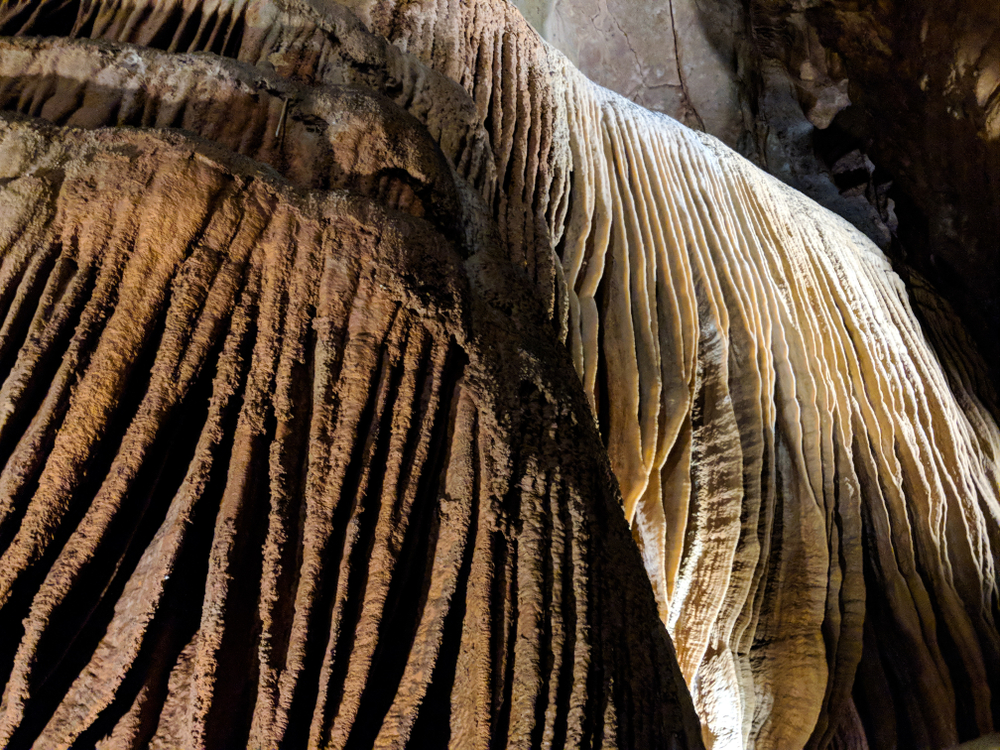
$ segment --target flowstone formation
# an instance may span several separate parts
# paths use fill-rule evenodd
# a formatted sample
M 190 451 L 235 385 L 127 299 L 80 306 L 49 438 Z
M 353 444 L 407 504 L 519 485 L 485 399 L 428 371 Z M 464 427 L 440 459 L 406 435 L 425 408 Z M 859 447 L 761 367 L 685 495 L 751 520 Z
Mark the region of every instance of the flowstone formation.
M 1000 726 L 1000 473 L 1000 430 L 959 345 L 933 350 L 885 256 L 861 232 L 756 168 L 717 141 L 591 84 L 504 2 L 308 0 L 130 3 L 41 1 L 0 7 L 0 78 L 0 300 L 1 304 L 0 628 L 14 636 L 0 645 L 0 743 L 10 747 L 563 747 L 944 748 Z M 929 334 L 947 342 L 951 316 L 941 308 Z
M 571 746 L 701 747 L 698 724 L 628 530 L 597 433 L 565 350 L 537 327 L 546 318 L 519 277 L 510 275 L 489 221 L 460 187 L 449 163 L 421 123 L 370 88 L 294 83 L 221 57 L 172 55 L 119 44 L 24 40 L 2 41 L 5 106 L 40 118 L 4 115 L 0 128 L 4 386 L 0 588 L 4 694 L 0 712 L 0 746 L 46 748 L 420 747 Z
M 646 107 L 666 113 L 692 127 L 714 135 L 764 169 L 850 221 L 887 252 L 903 279 L 929 290 L 926 278 L 960 316 L 990 372 L 979 391 L 991 393 L 1000 379 L 1000 284 L 1000 188 L 994 176 L 1000 172 L 1000 6 L 991 0 L 883 0 L 876 2 L 845 0 L 513 0 L 537 30 L 593 80 Z M 917 316 L 936 314 L 915 297 Z M 932 299 L 929 308 L 941 307 L 942 300 Z
M 836 180 L 847 187 L 861 176 L 855 165 L 861 153 L 879 174 L 877 191 L 894 198 L 898 227 L 893 236 L 892 256 L 932 281 L 959 313 L 991 370 L 994 384 L 1000 382 L 1000 284 L 1000 185 L 994 177 L 1000 173 L 1000 7 L 994 1 L 970 0 L 859 3 L 846 0 L 754 0 L 756 21 L 770 38 L 765 52 L 789 72 L 791 82 L 807 110 L 836 86 L 849 94 L 852 106 L 837 115 L 820 139 Z

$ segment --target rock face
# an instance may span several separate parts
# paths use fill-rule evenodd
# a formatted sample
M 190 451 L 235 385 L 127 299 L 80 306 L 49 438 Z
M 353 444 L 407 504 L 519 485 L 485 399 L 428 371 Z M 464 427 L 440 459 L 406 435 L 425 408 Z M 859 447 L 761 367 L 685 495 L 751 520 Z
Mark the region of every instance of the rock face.
M 930 280 L 958 311 L 992 370 L 994 383 L 1000 382 L 1000 344 L 996 335 L 1000 320 L 1000 189 L 995 176 L 1000 173 L 1000 9 L 995 2 L 976 0 L 858 3 L 829 0 L 790 3 L 759 0 L 761 20 L 791 42 L 777 45 L 774 54 L 794 75 L 792 79 L 799 91 L 822 82 L 819 72 L 813 85 L 801 81 L 810 66 L 825 74 L 824 60 L 835 60 L 840 84 L 847 86 L 853 106 L 838 117 L 824 136 L 830 166 L 854 149 L 864 152 L 881 173 L 882 187 L 894 201 L 899 223 L 892 252 L 894 258 Z M 796 41 L 807 36 L 813 42 L 805 55 Z
M 960 347 L 932 349 L 888 260 L 864 235 L 718 143 L 593 85 L 504 3 L 279 0 L 255 3 L 26 3 L 8 7 L 0 32 L 24 36 L 0 45 L 3 182 L 3 385 L 0 612 L 9 640 L 0 734 L 8 744 L 136 746 L 543 746 L 698 747 L 690 690 L 706 745 L 721 747 L 945 747 L 993 731 L 1000 721 L 1000 614 L 996 575 L 1000 542 L 1000 431 Z M 931 307 L 930 334 L 946 345 L 955 321 L 946 309 Z M 55 30 L 75 41 L 34 40 Z
M 691 127 L 709 132 L 735 148 L 746 129 L 741 112 L 736 72 L 708 34 L 715 25 L 724 26 L 739 18 L 741 9 L 733 5 L 719 8 L 687 1 L 643 2 L 636 0 L 517 0 L 516 4 L 531 24 L 590 79 L 653 111 L 663 112 Z M 705 15 L 713 16 L 713 24 L 705 23 Z
M 5 116 L 0 125 L 0 194 L 3 385 L 0 625 L 3 631 L 0 747 L 486 747 L 505 745 L 701 747 L 700 732 L 673 651 L 621 513 L 614 482 L 567 354 L 537 323 L 547 318 L 499 251 L 494 230 L 461 191 L 439 147 L 415 119 L 372 90 L 297 84 L 220 57 L 172 55 L 110 44 L 4 41 L 5 105 L 71 128 Z
M 956 309 L 991 371 L 991 392 L 1000 380 L 1000 349 L 995 332 L 1000 325 L 1000 240 L 1000 191 L 993 176 L 1000 173 L 1000 11 L 996 3 L 979 0 L 854 2 L 846 0 L 748 0 L 742 3 L 702 0 L 518 0 L 517 4 L 538 30 L 595 81 L 646 107 L 665 112 L 694 128 L 713 134 L 768 171 L 854 224 L 889 254 L 898 272 L 933 280 L 935 289 Z

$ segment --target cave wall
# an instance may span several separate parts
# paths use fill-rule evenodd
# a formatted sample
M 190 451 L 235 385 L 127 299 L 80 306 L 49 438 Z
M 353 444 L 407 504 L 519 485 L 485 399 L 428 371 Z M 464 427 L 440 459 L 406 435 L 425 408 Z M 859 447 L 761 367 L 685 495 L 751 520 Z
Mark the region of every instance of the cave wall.
M 9 743 L 58 746 L 82 737 L 116 748 L 155 743 L 221 747 L 241 740 L 345 746 L 538 744 L 699 747 L 690 689 L 706 745 L 720 747 L 942 747 L 989 732 L 998 724 L 998 428 L 963 351 L 931 350 L 904 283 L 871 239 L 718 142 L 594 85 L 505 3 L 286 0 L 251 4 L 16 4 L 2 17 L 3 47 L 7 211 L 7 450 L 3 540 L 9 591 L 0 613 L 22 636 L 9 647 L 1 726 Z M 163 449 L 190 428 L 195 456 Z M 152 240 L 168 221 L 175 244 L 161 253 Z M 955 323 L 945 307 L 934 309 L 938 332 Z M 208 396 L 218 424 L 192 410 Z M 32 39 L 54 30 L 75 42 Z
M 766 6 L 763 13 L 781 18 L 785 26 L 802 26 L 821 42 L 819 54 L 838 56 L 857 112 L 844 117 L 843 133 L 892 181 L 889 193 L 900 221 L 891 255 L 926 279 L 955 307 L 992 371 L 993 383 L 1000 382 L 1000 347 L 996 333 L 1000 328 L 1000 149 L 1000 6 L 980 0 L 954 0 L 944 3 L 807 3 L 802 7 Z
M 750 0 L 740 3 L 687 0 L 647 3 L 552 0 L 546 3 L 526 1 L 518 5 L 547 40 L 568 55 L 587 76 L 634 101 L 715 136 L 789 184 L 854 224 L 889 254 L 900 274 L 927 290 L 924 296 L 942 295 L 928 305 L 954 307 L 971 338 L 973 359 L 982 356 L 990 373 L 980 390 L 982 399 L 994 400 L 1000 369 L 996 332 L 1000 327 L 1000 244 L 1000 192 L 995 175 L 1000 174 L 1000 7 L 988 0 L 950 0 L 946 2 L 876 2 Z
M 735 149 L 746 129 L 740 105 L 737 78 L 729 51 L 712 36 L 716 33 L 729 34 L 743 14 L 737 6 L 698 7 L 694 2 L 677 1 L 645 3 L 634 0 L 521 0 L 515 4 L 538 32 L 561 52 L 587 77 L 650 110 L 664 112 L 686 125 L 711 133 Z M 711 13 L 712 22 L 704 20 Z
M 0 123 L 0 349 L 3 367 L 0 644 L 2 747 L 487 747 L 505 745 L 702 748 L 696 716 L 621 509 L 618 491 L 566 350 L 555 341 L 534 287 L 510 264 L 485 205 L 440 149 L 471 103 L 458 87 L 369 33 L 341 7 L 315 18 L 298 6 L 256 28 L 195 30 L 186 43 L 223 52 L 266 44 L 267 67 L 255 67 L 221 54 L 183 54 L 109 42 L 9 39 L 0 41 L 3 113 Z M 145 28 L 109 13 L 104 29 L 152 40 L 178 18 L 149 16 Z M 302 26 L 324 41 L 333 57 L 313 75 L 281 76 L 281 66 L 313 65 Z M 468 180 L 490 185 L 492 154 L 479 151 L 463 132 Z M 410 105 L 424 120 L 390 101 L 383 90 Z

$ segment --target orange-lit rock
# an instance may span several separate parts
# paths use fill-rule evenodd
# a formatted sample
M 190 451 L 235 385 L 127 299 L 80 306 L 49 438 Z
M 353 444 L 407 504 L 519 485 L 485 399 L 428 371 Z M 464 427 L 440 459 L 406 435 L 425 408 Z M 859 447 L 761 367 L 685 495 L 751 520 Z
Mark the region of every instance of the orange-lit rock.
M 6 120 L 2 150 L 4 323 L 0 496 L 2 624 L 11 631 L 0 738 L 45 747 L 102 739 L 110 746 L 397 746 L 592 745 L 631 747 L 698 746 L 685 679 L 708 746 L 735 748 L 946 746 L 995 730 L 1000 678 L 996 569 L 1000 547 L 1000 434 L 990 404 L 981 403 L 961 347 L 945 348 L 954 318 L 941 307 L 927 337 L 886 257 L 861 233 L 708 137 L 596 87 L 538 37 L 510 4 L 492 3 L 295 0 L 177 3 L 73 3 L 10 7 L 0 32 L 95 37 L 103 42 L 15 40 L 0 43 L 0 107 L 20 113 Z M 638 555 L 612 502 L 621 499 Z

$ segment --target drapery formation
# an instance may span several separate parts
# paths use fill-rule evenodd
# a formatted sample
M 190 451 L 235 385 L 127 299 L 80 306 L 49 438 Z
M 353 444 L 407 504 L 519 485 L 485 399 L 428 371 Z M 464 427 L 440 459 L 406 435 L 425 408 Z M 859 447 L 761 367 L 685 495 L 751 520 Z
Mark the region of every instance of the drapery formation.
M 275 285 L 275 311 L 256 302 L 243 314 L 272 365 L 235 353 L 248 384 L 238 413 L 257 408 L 245 439 L 235 416 L 226 470 L 204 468 L 204 478 L 223 484 L 199 553 L 188 553 L 205 593 L 198 625 L 177 626 L 175 661 L 140 667 L 158 687 L 135 687 L 134 727 L 183 725 L 192 741 L 210 744 L 224 705 L 247 706 L 246 737 L 277 737 L 290 726 L 336 746 L 419 730 L 390 722 L 396 705 L 421 706 L 463 671 L 406 682 L 412 660 L 437 665 L 437 649 L 475 652 L 428 603 L 456 596 L 447 586 L 483 586 L 475 554 L 511 603 L 492 610 L 491 674 L 517 674 L 518 663 L 555 665 L 567 627 L 603 655 L 604 687 L 581 701 L 551 675 L 522 694 L 492 686 L 473 731 L 451 691 L 452 740 L 509 731 L 513 744 L 602 736 L 631 747 L 683 732 L 683 696 L 673 697 L 670 649 L 651 632 L 640 592 L 619 597 L 619 558 L 566 571 L 566 528 L 563 508 L 604 508 L 612 494 L 586 464 L 595 451 L 587 417 L 544 417 L 512 364 L 504 378 L 464 375 L 490 349 L 467 331 L 469 311 L 487 306 L 510 342 L 489 362 L 539 362 L 538 341 L 563 342 L 578 375 L 538 389 L 591 405 L 656 599 L 709 742 L 720 747 L 943 746 L 993 730 L 1000 719 L 1000 647 L 996 569 L 1000 541 L 1000 432 L 958 350 L 931 349 L 886 258 L 859 232 L 753 167 L 720 144 L 594 86 L 536 37 L 512 7 L 499 3 L 278 1 L 271 2 L 12 3 L 0 13 L 0 32 L 99 38 L 106 43 L 13 40 L 0 49 L 0 107 L 72 127 L 182 128 L 272 168 L 305 190 L 345 189 L 430 221 L 465 260 L 474 302 L 450 302 L 458 322 L 418 334 L 406 314 L 349 312 L 397 305 L 406 284 L 459 283 L 437 266 L 390 271 L 397 290 L 323 315 L 309 307 L 320 266 L 298 287 Z M 29 611 L 2 707 L 9 732 L 85 725 L 61 703 L 31 717 L 33 686 L 97 675 L 76 646 L 63 652 L 41 645 L 53 612 L 93 608 L 91 645 L 115 631 L 114 601 L 135 601 L 123 572 L 84 590 L 63 583 L 59 599 L 44 584 L 60 564 L 83 569 L 71 532 L 96 545 L 110 533 L 83 525 L 91 512 L 111 524 L 126 490 L 104 490 L 99 473 L 124 484 L 95 406 L 79 407 L 81 426 L 109 455 L 42 459 L 77 403 L 87 403 L 84 361 L 101 336 L 68 312 L 37 344 L 48 315 L 31 307 L 84 283 L 81 271 L 26 229 L 8 234 L 27 253 L 8 283 L 8 449 L 4 554 L 19 587 L 2 614 L 15 623 Z M 553 563 L 481 550 L 486 502 L 462 495 L 482 483 L 466 456 L 425 469 L 453 489 L 430 491 L 411 475 L 409 454 L 364 435 L 395 434 L 392 399 L 415 399 L 421 386 L 443 405 L 397 418 L 434 433 L 436 414 L 448 414 L 447 439 L 470 455 L 482 445 L 545 445 L 546 469 L 514 457 L 499 487 L 533 487 L 504 543 L 537 538 Z M 334 408 L 346 388 L 373 427 L 355 430 L 347 416 L 308 417 L 326 432 L 302 447 L 299 425 L 279 440 L 280 412 L 299 420 L 291 390 L 335 376 L 305 356 L 304 330 L 331 331 L 355 320 L 364 385 L 312 386 L 309 409 Z M 460 509 L 391 529 L 396 516 L 329 517 L 315 542 L 305 531 L 314 501 L 343 492 L 334 465 L 370 454 L 386 468 L 366 474 L 366 457 L 343 469 L 359 499 L 370 477 L 390 476 L 417 496 L 463 496 Z M 556 572 L 595 592 L 573 602 L 628 630 L 623 636 L 594 615 L 539 626 L 567 605 Z M 412 606 L 377 570 L 398 570 L 403 551 L 435 563 L 399 578 L 429 586 Z M 379 682 L 368 700 L 346 688 L 379 657 L 398 666 L 397 694 Z M 398 654 L 372 633 L 394 626 L 393 605 L 409 613 L 403 625 L 431 645 Z M 142 407 L 143 385 L 93 395 L 106 411 Z M 258 669 L 251 693 L 213 692 L 217 673 Z M 322 646 L 291 648 L 314 606 L 324 611 Z M 48 172 L 15 162 L 4 189 L 19 196 Z M 234 635 L 228 617 L 256 610 L 261 633 Z M 75 293 L 110 315 L 124 304 L 83 285 Z M 148 322 L 131 335 L 163 336 L 172 331 L 149 302 Z M 238 246 L 236 228 L 219 232 L 213 263 Z M 235 575 L 261 544 L 266 552 L 261 575 Z M 572 491 L 535 486 L 535 475 L 571 477 Z M 314 476 L 285 461 L 286 450 L 319 462 Z M 7 144 L 59 141 L 13 123 L 20 136 Z M 159 543 L 153 528 L 128 546 L 136 557 Z M 266 333 L 268 316 L 289 321 L 297 333 Z M 200 471 L 197 451 L 164 476 Z M 207 197 L 200 215 L 224 214 L 225 200 Z M 83 496 L 69 478 L 93 461 Z M 412 503 L 403 488 L 375 508 Z M 654 656 L 649 672 L 636 648 L 646 638 Z M 345 566 L 324 557 L 334 535 Z M 541 432 L 532 437 L 506 425 L 510 418 Z M 164 529 L 187 528 L 182 517 L 164 516 Z M 338 605 L 361 613 L 340 626 Z M 505 437 L 476 438 L 485 422 Z M 177 442 L 141 425 L 149 441 Z M 389 722 L 370 730 L 365 709 Z M 232 465 L 263 466 L 259 480 Z M 275 246 L 319 245 L 287 236 Z M 374 252 L 351 243 L 340 256 Z M 108 354 L 127 372 L 118 344 Z M 181 295 L 192 312 L 207 304 Z M 627 658 L 611 646 L 625 638 Z M 149 211 L 172 223 L 171 210 Z
M 700 748 L 699 725 L 627 527 L 600 440 L 564 349 L 537 327 L 545 318 L 526 284 L 505 274 L 507 264 L 482 208 L 462 194 L 446 159 L 418 122 L 373 91 L 347 87 L 309 88 L 222 59 L 180 58 L 137 48 L 11 40 L 2 42 L 5 106 L 77 127 L 61 128 L 6 113 L 0 123 L 0 355 L 3 368 L 0 493 L 0 669 L 3 675 L 0 745 L 6 748 L 488 747 L 525 745 Z M 158 130 L 159 117 L 189 132 Z
M 699 747 L 697 722 L 617 503 L 588 412 L 543 342 L 521 358 L 503 319 L 470 294 L 460 253 L 429 224 L 342 193 L 298 192 L 254 163 L 191 137 L 122 129 L 87 134 L 5 119 L 0 134 L 4 215 L 4 455 L 0 591 L 5 689 L 0 714 L 0 743 L 5 747 L 394 747 L 403 745 L 477 747 L 545 741 L 558 745 Z M 473 262 L 489 263 L 487 246 Z

